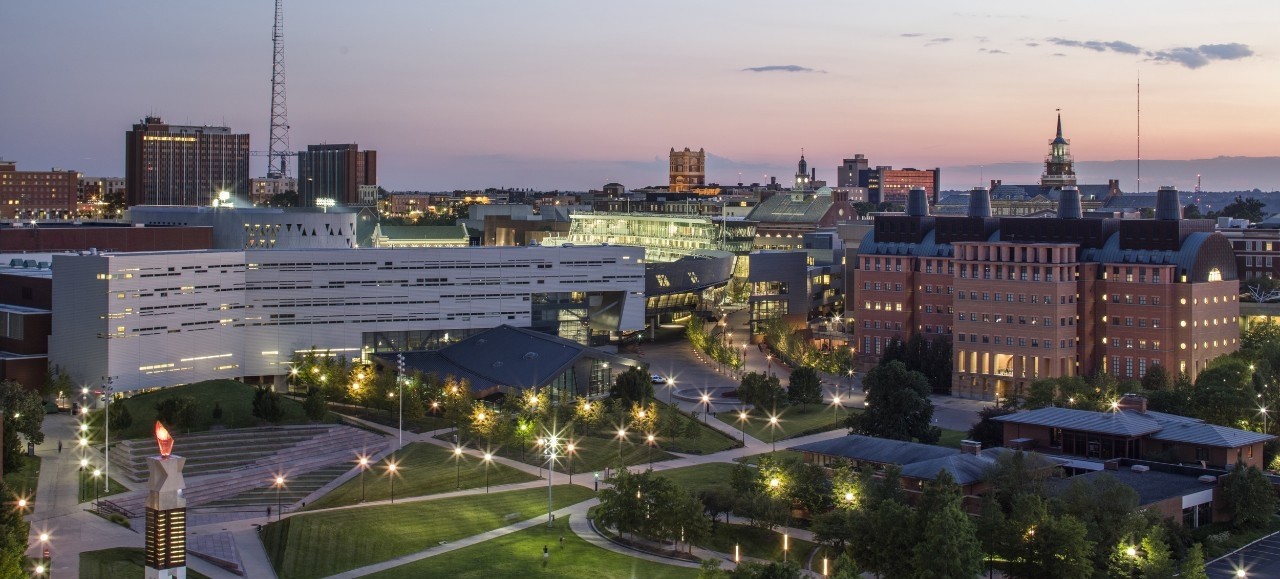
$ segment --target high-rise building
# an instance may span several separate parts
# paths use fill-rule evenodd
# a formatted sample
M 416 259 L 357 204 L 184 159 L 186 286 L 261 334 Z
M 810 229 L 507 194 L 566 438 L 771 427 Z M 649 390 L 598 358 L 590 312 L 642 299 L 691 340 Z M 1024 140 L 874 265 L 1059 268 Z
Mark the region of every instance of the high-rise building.
M 705 152 L 702 148 L 695 152 L 686 147 L 683 151 L 676 151 L 673 147 L 669 154 L 669 190 L 675 192 L 684 192 L 696 187 L 705 186 Z
M 842 165 L 837 168 L 837 185 L 842 188 L 861 187 L 867 187 L 861 180 L 863 172 L 867 171 L 869 163 L 864 154 L 855 154 L 854 158 L 850 159 L 849 158 L 843 159 Z
M 0 218 L 11 219 L 47 219 L 72 217 L 75 211 L 79 184 L 78 172 L 53 168 L 48 171 L 18 171 L 14 162 L 0 160 Z
M 264 204 L 271 200 L 274 196 L 286 193 L 291 191 L 296 193 L 297 189 L 297 179 L 290 177 L 267 177 L 263 178 L 255 178 L 251 179 L 252 188 L 251 191 L 250 202 L 255 206 Z
M 342 205 L 358 205 L 362 203 L 360 186 L 377 185 L 377 151 L 360 151 L 358 144 L 325 144 L 321 145 L 308 145 L 307 151 L 298 153 L 298 179 L 299 205 L 303 207 L 314 206 L 317 199 L 329 198 Z
M 870 168 L 868 159 L 862 154 L 855 154 L 853 159 L 846 158 L 837 169 L 837 186 L 843 188 L 865 187 L 867 194 L 867 201 L 874 203 L 888 202 L 905 206 L 911 188 L 925 188 L 930 205 L 938 202 L 938 193 L 941 189 L 939 168 L 922 170 L 911 168 L 895 169 L 891 166 L 878 166 Z
M 240 203 L 247 203 L 250 195 L 249 160 L 250 140 L 249 134 L 234 134 L 229 127 L 167 125 L 158 116 L 148 116 L 126 133 L 126 194 L 128 205 L 209 205 L 224 190 Z

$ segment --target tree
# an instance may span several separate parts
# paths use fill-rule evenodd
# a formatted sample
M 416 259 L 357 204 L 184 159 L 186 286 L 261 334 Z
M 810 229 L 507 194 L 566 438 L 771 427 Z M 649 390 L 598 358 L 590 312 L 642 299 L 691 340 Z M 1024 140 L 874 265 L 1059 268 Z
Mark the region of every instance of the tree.
M 781 386 L 778 377 L 753 372 L 743 376 L 738 389 L 738 397 L 744 404 L 748 404 L 760 409 L 775 409 L 780 405 L 784 405 L 786 393 Z
M 822 390 L 819 375 L 815 369 L 807 366 L 794 369 L 790 375 L 787 395 L 789 400 L 793 404 L 802 404 L 802 409 L 809 403 L 818 404 L 822 403 Z
M 908 371 L 903 363 L 895 361 L 878 366 L 866 374 L 863 381 L 866 391 L 866 410 L 859 414 L 849 414 L 845 421 L 851 433 L 900 440 L 917 440 L 923 443 L 932 443 L 937 441 L 941 434 L 940 429 L 932 425 L 933 405 L 929 398 L 930 389 L 924 376 L 918 372 Z
M 780 563 L 775 561 L 764 563 L 760 563 L 752 561 L 742 561 L 730 574 L 731 579 L 801 579 L 801 570 L 794 562 L 790 561 Z
M 654 394 L 652 379 L 650 375 L 639 367 L 632 367 L 616 376 L 614 387 L 611 391 L 612 397 L 626 403 L 633 403 L 644 402 L 652 398 Z
M 981 570 L 983 553 L 976 536 L 976 530 L 970 518 L 962 509 L 959 488 L 948 471 L 942 469 L 934 481 L 927 484 L 916 511 L 916 525 L 918 529 L 918 540 L 912 553 L 913 577 L 925 579 L 947 579 L 955 577 L 974 577 Z
M 978 412 L 979 420 L 973 424 L 967 434 L 968 439 L 980 442 L 984 448 L 994 448 L 1003 446 L 1003 423 L 994 420 L 994 418 L 1013 413 L 1013 409 L 993 405 L 984 407 Z
M 1141 382 L 1144 391 L 1151 392 L 1169 390 L 1173 384 L 1173 377 L 1163 366 L 1157 363 L 1149 367 Z
M 1025 409 L 1032 410 L 1046 407 L 1054 405 L 1057 398 L 1057 379 L 1048 378 L 1033 381 L 1027 388 L 1027 393 L 1021 402 L 1021 406 Z
M 1024 558 L 1023 573 L 1007 575 L 1017 577 L 1052 577 L 1062 579 L 1086 579 L 1094 575 L 1089 556 L 1093 547 L 1086 537 L 1087 532 L 1085 526 L 1079 521 L 1069 516 L 1046 517 L 1035 528 L 1028 542 L 1027 556 Z
M 45 413 L 42 401 L 36 392 L 27 390 L 18 382 L 11 380 L 0 381 L 0 406 L 4 411 L 0 417 L 4 422 L 3 456 L 5 470 L 11 472 L 18 468 L 22 448 L 19 434 L 26 438 L 28 442 L 39 444 L 45 439 L 41 427 Z
M 0 579 L 19 579 L 28 577 L 26 566 L 27 560 L 24 554 L 28 546 L 29 523 L 24 519 L 19 509 L 13 507 L 18 497 L 0 480 L 0 531 Z
M 324 419 L 328 412 L 327 404 L 323 393 L 320 389 L 311 388 L 303 404 L 304 410 L 308 418 L 313 421 L 320 421 Z
M 132 418 L 127 404 L 117 403 L 110 407 L 109 415 L 110 427 L 117 429 L 124 429 L 129 427 L 132 423 Z M 194 416 L 184 417 L 189 420 L 188 427 L 195 422 Z M 194 413 L 194 404 L 188 411 Z
M 925 365 L 920 370 L 928 379 L 933 393 L 946 395 L 950 393 L 951 389 L 953 362 L 953 354 L 951 341 L 943 336 L 937 336 L 930 343 Z
M 1149 528 L 1141 543 L 1141 550 L 1143 554 L 1139 566 L 1143 579 L 1173 579 L 1176 575 L 1178 570 L 1170 554 L 1170 550 L 1165 538 L 1164 530 L 1159 524 Z
M 1106 568 L 1111 549 L 1127 537 L 1138 537 L 1149 524 L 1138 510 L 1139 496 L 1136 490 L 1106 473 L 1086 480 L 1075 479 L 1059 497 L 1059 511 L 1076 519 L 1085 525 L 1087 532 L 1086 537 L 1094 546 L 1092 560 L 1096 570 L 1101 571 Z
M 252 405 L 252 415 L 268 422 L 277 423 L 283 418 L 284 413 L 279 394 L 267 388 L 262 387 L 258 387 L 255 391 L 254 399 Z
M 193 396 L 173 396 L 160 401 L 155 404 L 157 420 L 175 429 L 188 430 L 195 425 L 197 418 L 197 403 Z M 115 406 L 123 407 L 125 404 L 116 404 Z
M 220 405 L 220 402 L 215 401 L 215 405 L 211 412 L 211 416 L 214 422 L 221 422 L 224 412 Z
M 1211 424 L 1227 426 L 1233 424 L 1238 420 L 1252 417 L 1255 394 L 1250 378 L 1251 371 L 1245 361 L 1236 358 L 1217 362 L 1197 376 L 1189 405 L 1193 416 Z
M 1199 219 L 1204 218 L 1204 216 L 1199 208 L 1197 204 L 1189 204 L 1184 207 L 1183 214 L 1184 219 Z
M 1276 499 L 1270 483 L 1260 470 L 1255 466 L 1242 467 L 1238 466 L 1233 472 L 1226 476 L 1222 484 L 1222 499 L 1226 511 L 1232 518 L 1232 524 L 1236 529 L 1261 528 L 1271 520 L 1276 508 Z
M 701 560 L 698 579 L 724 579 L 730 576 L 728 573 L 720 569 L 720 560 L 715 558 Z
M 1256 223 L 1265 219 L 1265 202 L 1251 197 L 1247 198 L 1240 196 L 1236 196 L 1233 202 L 1225 206 L 1219 213 L 1219 215 L 1238 219 L 1245 219 Z
M 56 366 L 50 365 L 47 369 L 45 378 L 38 393 L 42 396 L 67 395 L 76 390 L 74 382 L 66 372 L 56 368 Z
M 1187 555 L 1183 560 L 1180 567 L 1180 579 L 1209 579 L 1205 569 L 1205 563 L 1202 545 L 1196 542 L 1188 551 Z
M 885 365 L 893 361 L 906 362 L 906 346 L 899 337 L 894 336 L 884 345 L 884 349 L 880 359 L 877 365 Z
M 861 571 L 857 563 L 847 552 L 843 552 L 834 563 L 832 579 L 861 579 Z

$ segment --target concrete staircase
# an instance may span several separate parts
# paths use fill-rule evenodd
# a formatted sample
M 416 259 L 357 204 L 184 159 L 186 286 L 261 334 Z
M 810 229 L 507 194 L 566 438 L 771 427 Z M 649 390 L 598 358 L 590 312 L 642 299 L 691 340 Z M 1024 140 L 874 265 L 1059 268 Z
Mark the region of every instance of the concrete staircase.
M 174 453 L 187 458 L 183 473 L 188 477 L 232 471 L 252 465 L 277 453 L 329 433 L 334 425 L 320 425 L 284 426 L 215 431 L 175 436 Z M 122 476 L 136 482 L 144 481 L 149 476 L 145 458 L 157 453 L 155 442 L 146 438 L 122 441 L 113 446 L 111 456 L 113 475 Z
M 354 467 L 357 453 L 376 454 L 395 442 L 391 438 L 349 426 L 321 425 L 233 430 L 199 434 L 177 439 L 174 453 L 189 458 L 184 473 L 187 485 L 184 492 L 189 508 L 209 506 L 209 510 L 240 510 L 242 505 L 265 506 L 275 504 L 274 479 L 277 474 L 285 475 L 287 488 L 281 495 L 282 502 L 288 504 L 295 493 L 305 498 L 310 487 L 319 488 L 338 475 Z M 112 502 L 136 516 L 141 516 L 145 510 L 145 490 L 113 497 Z M 113 449 L 113 465 L 119 463 L 122 469 L 136 465 L 140 459 L 145 466 L 145 455 L 128 456 Z M 260 488 L 260 496 L 240 502 L 229 499 Z M 143 450 L 144 446 L 136 443 L 135 450 Z M 212 504 L 225 499 L 225 504 Z
M 353 468 L 353 463 L 347 461 L 289 478 L 277 497 L 277 491 L 274 485 L 255 488 L 236 495 L 212 501 L 202 506 L 206 509 L 215 508 L 230 508 L 250 510 L 265 510 L 268 506 L 275 507 L 278 503 L 286 506 L 297 503 L 339 476 Z

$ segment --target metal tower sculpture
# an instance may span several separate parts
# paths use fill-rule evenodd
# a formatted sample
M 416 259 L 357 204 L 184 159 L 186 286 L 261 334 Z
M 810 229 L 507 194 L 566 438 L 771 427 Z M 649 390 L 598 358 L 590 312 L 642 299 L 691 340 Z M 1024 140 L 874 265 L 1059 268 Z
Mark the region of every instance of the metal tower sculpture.
M 283 54 L 283 21 L 282 0 L 276 0 L 272 38 L 273 42 L 273 65 L 270 134 L 268 153 L 268 177 L 275 178 L 286 177 L 288 172 L 286 157 L 290 149 L 288 130 L 285 85 L 285 72 Z

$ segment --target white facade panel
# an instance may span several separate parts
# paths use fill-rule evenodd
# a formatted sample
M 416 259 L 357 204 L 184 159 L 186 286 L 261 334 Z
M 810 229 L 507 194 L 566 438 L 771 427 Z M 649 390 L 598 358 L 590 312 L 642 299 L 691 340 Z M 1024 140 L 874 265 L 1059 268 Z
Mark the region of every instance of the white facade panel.
M 471 331 L 502 325 L 531 327 L 534 293 L 612 293 L 625 298 L 619 330 L 643 328 L 644 266 L 640 247 L 493 247 L 398 249 L 209 251 L 57 256 L 54 263 L 54 313 L 49 358 L 82 383 L 95 383 L 111 375 L 121 391 L 223 378 L 282 375 L 293 352 L 316 348 L 355 358 L 361 355 L 363 333 L 418 330 Z

